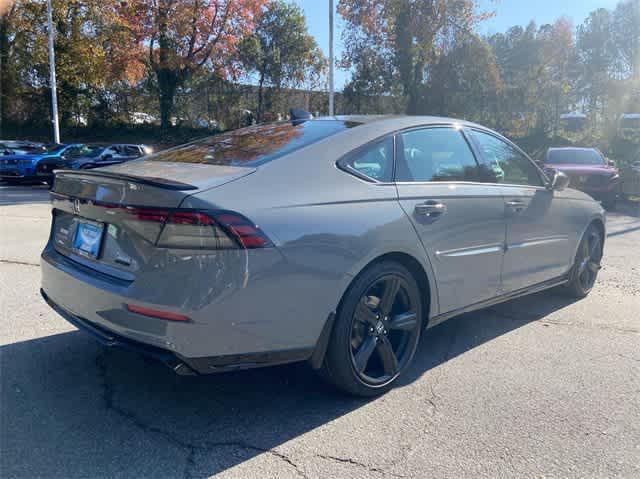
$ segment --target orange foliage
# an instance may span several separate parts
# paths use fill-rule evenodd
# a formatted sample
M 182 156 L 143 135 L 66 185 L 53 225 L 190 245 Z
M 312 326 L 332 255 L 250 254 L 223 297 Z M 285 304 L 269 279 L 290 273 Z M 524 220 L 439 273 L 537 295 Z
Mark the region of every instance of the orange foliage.
M 149 60 L 154 68 L 164 68 L 177 71 L 189 72 L 206 64 L 219 74 L 234 76 L 238 73 L 236 64 L 233 60 L 238 43 L 242 37 L 253 30 L 255 22 L 269 0 L 132 0 L 119 6 L 118 11 L 122 23 L 133 37 L 139 49 L 145 49 L 145 60 Z

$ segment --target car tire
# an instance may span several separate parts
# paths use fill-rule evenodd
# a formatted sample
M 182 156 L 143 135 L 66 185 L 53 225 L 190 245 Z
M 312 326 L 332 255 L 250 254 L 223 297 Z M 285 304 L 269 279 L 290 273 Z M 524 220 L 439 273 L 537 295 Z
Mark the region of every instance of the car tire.
M 603 252 L 603 240 L 601 231 L 592 223 L 587 229 L 582 238 L 577 251 L 573 266 L 569 274 L 569 280 L 563 290 L 570 296 L 576 298 L 583 298 L 587 296 L 593 288 L 597 277 Z
M 408 269 L 396 262 L 385 261 L 373 265 L 357 276 L 345 294 L 340 304 L 320 374 L 327 381 L 341 390 L 353 395 L 365 397 L 375 396 L 386 392 L 409 365 L 414 357 L 422 329 L 424 305 L 418 284 Z

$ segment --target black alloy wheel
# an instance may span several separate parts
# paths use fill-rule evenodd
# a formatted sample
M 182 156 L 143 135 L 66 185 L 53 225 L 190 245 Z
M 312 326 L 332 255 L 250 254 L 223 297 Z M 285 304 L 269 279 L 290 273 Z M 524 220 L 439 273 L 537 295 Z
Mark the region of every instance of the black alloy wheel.
M 415 302 L 415 298 L 411 298 L 407 284 L 400 275 L 390 274 L 382 277 L 372 284 L 361 298 L 355 311 L 351 331 L 351 357 L 353 366 L 362 381 L 371 385 L 378 385 L 392 380 L 404 366 L 411 356 L 419 334 L 419 322 Z
M 595 226 L 591 225 L 585 233 L 578 248 L 570 280 L 567 287 L 571 295 L 580 298 L 585 297 L 593 289 L 598 273 L 601 268 L 601 263 L 603 252 L 603 245 L 601 233 Z
M 385 392 L 407 367 L 413 358 L 421 334 L 423 307 L 422 296 L 413 275 L 402 265 L 390 262 L 384 262 L 373 266 L 359 275 L 347 292 L 338 313 L 322 371 L 323 376 L 339 388 L 360 396 L 371 396 Z

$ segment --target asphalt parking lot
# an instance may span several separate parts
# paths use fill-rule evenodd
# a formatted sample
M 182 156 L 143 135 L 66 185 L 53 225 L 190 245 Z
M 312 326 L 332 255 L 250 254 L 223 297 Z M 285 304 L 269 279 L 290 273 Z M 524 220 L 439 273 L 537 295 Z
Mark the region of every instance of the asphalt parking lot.
M 62 477 L 69 478 L 134 477 L 138 478 L 271 477 L 640 477 L 640 218 L 618 213 L 610 214 L 604 264 L 596 288 L 586 300 L 572 302 L 552 291 L 455 318 L 433 329 L 422 341 L 415 363 L 400 386 L 377 400 L 350 399 L 331 390 L 302 364 L 206 377 L 178 377 L 163 366 L 123 351 L 107 351 L 53 313 L 39 297 L 39 255 L 49 231 L 48 190 L 43 187 L 0 187 L 0 393 L 0 475 L 4 478 Z

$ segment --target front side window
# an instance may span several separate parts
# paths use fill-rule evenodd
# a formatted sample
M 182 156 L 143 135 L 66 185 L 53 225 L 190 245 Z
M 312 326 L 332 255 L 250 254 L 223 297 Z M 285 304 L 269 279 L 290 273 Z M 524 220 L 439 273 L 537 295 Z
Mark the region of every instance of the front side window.
M 543 186 L 542 178 L 538 170 L 532 162 L 516 148 L 508 143 L 492 135 L 475 130 L 470 130 L 469 133 L 475 142 L 482 155 L 480 160 L 484 178 L 491 182 L 507 184 L 539 186 Z
M 78 146 L 74 146 L 66 149 L 63 154 L 66 157 L 77 157 L 81 155 L 82 147 Z
M 389 137 L 358 150 L 339 162 L 340 167 L 356 173 L 360 176 L 364 176 L 371 179 L 382 182 L 391 182 L 393 174 L 393 138 Z
M 72 147 L 68 148 L 65 152 L 65 156 L 73 158 L 85 157 L 90 156 L 94 154 L 96 149 L 95 147 L 83 145 L 83 146 Z
M 418 130 L 413 130 L 399 134 L 401 143 L 401 152 L 396 171 L 396 181 L 411 182 L 476 181 L 478 166 L 468 144 L 459 130 L 452 128 L 427 128 Z

